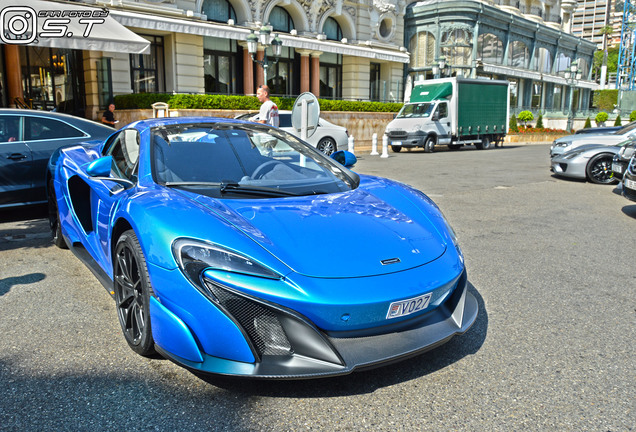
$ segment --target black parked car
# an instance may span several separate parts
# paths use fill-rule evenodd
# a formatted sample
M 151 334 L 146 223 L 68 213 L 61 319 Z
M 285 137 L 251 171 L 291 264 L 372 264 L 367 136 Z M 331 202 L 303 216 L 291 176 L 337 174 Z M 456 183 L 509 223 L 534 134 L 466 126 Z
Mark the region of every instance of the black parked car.
M 45 182 L 48 160 L 53 152 L 61 147 L 87 141 L 104 140 L 114 132 L 112 128 L 89 120 L 65 114 L 34 110 L 10 109 L 0 109 L 0 209 L 17 206 L 46 202 Z
M 622 192 L 623 196 L 633 201 L 636 201 L 636 154 L 632 156 L 632 157 L 625 172 L 623 177 Z
M 619 151 L 613 158 L 612 164 L 612 168 L 613 178 L 620 180 L 622 179 L 631 158 L 634 154 L 636 149 L 636 140 L 632 140 L 630 144 L 624 145 Z

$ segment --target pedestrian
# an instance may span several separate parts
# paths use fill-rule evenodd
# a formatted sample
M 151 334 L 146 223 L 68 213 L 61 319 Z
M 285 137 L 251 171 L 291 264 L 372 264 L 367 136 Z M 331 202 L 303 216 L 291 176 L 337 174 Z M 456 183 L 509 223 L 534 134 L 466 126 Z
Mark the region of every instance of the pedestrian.
M 106 111 L 104 111 L 101 121 L 105 124 L 115 128 L 116 123 L 118 123 L 114 116 L 115 104 L 111 103 Z
M 278 108 L 276 104 L 269 99 L 270 90 L 267 85 L 260 85 L 257 91 L 257 97 L 262 104 L 260 108 L 259 115 L 258 123 L 268 124 L 275 127 L 279 127 L 279 119 Z

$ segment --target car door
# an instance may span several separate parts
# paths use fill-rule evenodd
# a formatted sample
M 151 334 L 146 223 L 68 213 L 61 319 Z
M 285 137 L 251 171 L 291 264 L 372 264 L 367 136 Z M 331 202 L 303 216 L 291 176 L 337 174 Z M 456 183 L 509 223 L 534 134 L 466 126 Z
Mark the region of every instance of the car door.
M 32 161 L 32 195 L 36 201 L 42 201 L 46 200 L 45 184 L 47 164 L 52 153 L 58 148 L 77 143 L 90 138 L 88 134 L 65 122 L 57 119 L 35 115 L 23 116 L 24 132 L 24 141 L 30 150 Z
M 23 140 L 23 136 L 22 117 L 18 115 L 0 115 L 0 206 L 9 206 L 20 203 L 32 201 L 33 172 L 32 157 L 30 150 Z
M 437 107 L 433 118 L 436 119 L 434 122 L 438 135 L 438 144 L 450 144 L 451 136 L 450 131 L 451 127 L 451 123 L 449 115 L 448 104 L 447 102 L 440 102 Z
M 89 244 L 100 264 L 108 274 L 112 277 L 112 263 L 109 243 L 112 219 L 118 206 L 134 191 L 137 180 L 137 174 L 139 155 L 139 135 L 136 129 L 124 129 L 110 137 L 103 150 L 103 155 L 112 157 L 112 163 L 110 176 L 111 180 L 101 177 L 88 179 L 91 192 L 90 205 L 95 225 L 92 233 L 88 239 Z M 120 183 L 114 180 L 122 180 Z

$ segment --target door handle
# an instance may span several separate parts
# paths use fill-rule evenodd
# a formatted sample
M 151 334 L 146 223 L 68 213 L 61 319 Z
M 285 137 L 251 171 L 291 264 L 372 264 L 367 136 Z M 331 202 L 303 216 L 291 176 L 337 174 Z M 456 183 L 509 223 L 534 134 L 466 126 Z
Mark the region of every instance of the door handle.
M 28 158 L 27 157 L 27 155 L 20 153 L 14 153 L 10 155 L 6 158 L 8 159 L 16 161 L 24 159 Z

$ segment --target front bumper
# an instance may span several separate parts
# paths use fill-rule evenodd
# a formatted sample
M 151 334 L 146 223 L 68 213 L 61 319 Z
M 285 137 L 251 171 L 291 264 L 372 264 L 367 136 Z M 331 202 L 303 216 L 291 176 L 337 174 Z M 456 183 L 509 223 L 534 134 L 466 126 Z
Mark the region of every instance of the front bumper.
M 585 169 L 586 165 L 585 161 L 581 161 L 577 162 L 577 158 L 569 160 L 560 157 L 556 157 L 551 160 L 551 164 L 550 169 L 554 174 L 558 176 L 580 179 L 586 179 L 586 174 Z
M 622 186 L 622 195 L 628 199 L 632 201 L 636 201 L 636 176 L 631 174 L 629 172 L 624 175 Z
M 465 333 L 477 319 L 478 304 L 475 298 L 467 289 L 467 279 L 465 271 L 458 280 L 455 290 L 443 303 L 431 311 L 400 324 L 398 328 L 388 327 L 370 336 L 330 334 L 319 332 L 327 346 L 312 349 L 323 350 L 328 346 L 340 361 L 325 361 L 305 355 L 265 355 L 253 362 L 230 360 L 209 355 L 202 351 L 196 361 L 186 359 L 172 353 L 163 347 L 161 342 L 157 341 L 157 349 L 165 357 L 197 373 L 226 375 L 241 377 L 275 379 L 305 379 L 349 374 L 354 371 L 377 367 L 423 353 L 445 343 L 457 334 Z M 153 319 L 160 314 L 150 312 Z M 162 307 L 156 301 L 154 307 Z
M 388 141 L 388 145 L 398 147 L 410 148 L 417 147 L 423 147 L 425 141 L 427 137 L 426 133 L 420 131 L 416 132 L 406 132 L 402 131 L 400 132 L 388 132 L 387 135 Z

